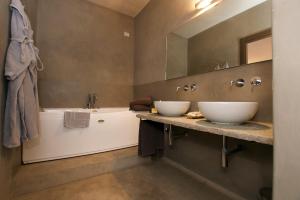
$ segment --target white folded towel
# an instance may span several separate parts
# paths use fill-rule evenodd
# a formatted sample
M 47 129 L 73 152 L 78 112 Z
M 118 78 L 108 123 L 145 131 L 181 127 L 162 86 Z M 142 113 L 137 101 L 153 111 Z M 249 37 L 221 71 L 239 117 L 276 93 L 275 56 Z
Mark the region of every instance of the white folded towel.
M 90 113 L 88 112 L 75 112 L 68 111 L 64 112 L 64 127 L 69 128 L 85 128 L 89 127 L 90 115 Z

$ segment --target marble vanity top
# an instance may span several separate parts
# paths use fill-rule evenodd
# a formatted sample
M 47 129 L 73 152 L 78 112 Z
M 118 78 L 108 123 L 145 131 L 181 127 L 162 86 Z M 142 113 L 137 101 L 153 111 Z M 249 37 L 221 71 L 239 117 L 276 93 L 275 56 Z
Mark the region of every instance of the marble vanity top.
M 273 131 L 272 123 L 258 122 L 250 121 L 244 124 L 240 125 L 232 125 L 214 124 L 209 122 L 205 119 L 188 119 L 185 117 L 167 117 L 156 114 L 144 113 L 138 113 L 137 116 L 139 118 L 149 120 L 166 124 L 169 124 L 185 128 L 214 134 L 226 136 L 243 140 L 252 141 L 264 144 L 273 145 Z

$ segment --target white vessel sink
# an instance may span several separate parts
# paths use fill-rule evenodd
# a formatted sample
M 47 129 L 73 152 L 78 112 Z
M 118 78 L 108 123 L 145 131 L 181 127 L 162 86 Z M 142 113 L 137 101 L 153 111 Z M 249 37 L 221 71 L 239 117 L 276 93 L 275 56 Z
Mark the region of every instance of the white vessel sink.
M 240 124 L 247 121 L 251 120 L 255 115 L 258 109 L 258 103 L 256 102 L 198 102 L 198 106 L 199 110 L 204 116 L 206 119 L 214 123 L 231 124 Z
M 157 109 L 159 114 L 166 116 L 175 117 L 180 116 L 184 114 L 189 110 L 191 102 L 187 101 L 155 101 L 154 104 L 155 108 Z

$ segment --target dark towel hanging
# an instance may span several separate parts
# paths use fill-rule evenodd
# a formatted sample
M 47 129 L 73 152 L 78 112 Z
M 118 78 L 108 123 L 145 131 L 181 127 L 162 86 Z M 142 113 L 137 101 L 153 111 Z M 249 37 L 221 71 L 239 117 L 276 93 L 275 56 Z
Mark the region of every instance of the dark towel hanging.
M 143 157 L 156 155 L 159 154 L 159 155 L 163 152 L 164 148 L 164 124 L 156 122 L 145 120 L 141 120 L 140 122 L 139 135 L 139 140 L 138 151 L 139 155 Z

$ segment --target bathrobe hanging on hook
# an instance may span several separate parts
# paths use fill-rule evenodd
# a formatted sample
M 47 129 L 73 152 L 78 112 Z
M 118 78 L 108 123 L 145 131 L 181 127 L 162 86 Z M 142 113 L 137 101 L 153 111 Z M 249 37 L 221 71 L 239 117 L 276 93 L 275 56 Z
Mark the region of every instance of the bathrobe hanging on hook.
M 43 70 L 43 66 L 38 55 L 38 49 L 34 46 L 33 37 L 33 31 L 32 31 L 29 19 L 24 10 L 24 6 L 20 0 L 12 0 L 10 6 L 12 11 L 11 22 L 11 41 L 6 56 L 5 75 L 8 80 L 8 90 L 5 109 L 4 130 L 3 145 L 9 148 L 20 146 L 22 140 L 29 140 L 38 136 L 39 132 L 39 108 L 37 82 L 37 71 Z

